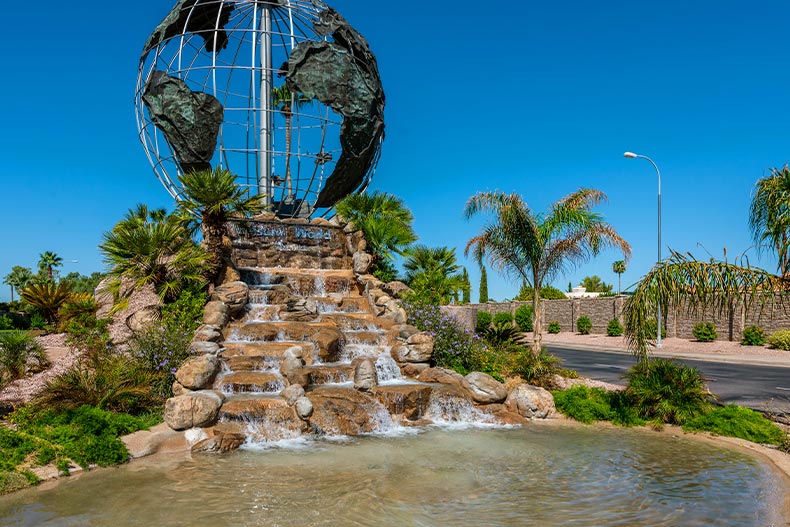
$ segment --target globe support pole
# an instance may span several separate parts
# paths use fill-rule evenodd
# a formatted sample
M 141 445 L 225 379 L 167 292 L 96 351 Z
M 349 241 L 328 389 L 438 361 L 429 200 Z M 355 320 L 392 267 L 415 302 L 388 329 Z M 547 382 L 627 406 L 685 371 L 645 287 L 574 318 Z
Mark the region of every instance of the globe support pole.
M 270 4 L 264 2 L 255 5 L 261 5 L 260 58 L 260 118 L 260 157 L 258 165 L 258 193 L 262 196 L 264 205 L 272 205 L 271 177 L 272 173 L 272 139 L 273 121 L 272 102 L 273 76 L 271 35 L 272 31 L 272 13 Z

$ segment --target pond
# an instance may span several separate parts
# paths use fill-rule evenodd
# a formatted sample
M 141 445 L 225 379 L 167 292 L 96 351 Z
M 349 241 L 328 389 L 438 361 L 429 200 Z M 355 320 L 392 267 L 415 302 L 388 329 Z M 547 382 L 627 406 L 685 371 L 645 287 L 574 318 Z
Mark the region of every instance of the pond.
M 137 463 L 112 469 L 97 470 L 45 489 L 32 489 L 0 498 L 0 526 L 188 526 L 192 527 L 299 526 L 684 526 L 709 525 L 741 527 L 783 525 L 779 509 L 785 481 L 762 461 L 736 451 L 685 438 L 647 431 L 559 425 L 507 429 L 428 429 L 387 437 L 366 437 L 337 441 L 304 441 L 281 448 L 243 450 L 229 455 Z

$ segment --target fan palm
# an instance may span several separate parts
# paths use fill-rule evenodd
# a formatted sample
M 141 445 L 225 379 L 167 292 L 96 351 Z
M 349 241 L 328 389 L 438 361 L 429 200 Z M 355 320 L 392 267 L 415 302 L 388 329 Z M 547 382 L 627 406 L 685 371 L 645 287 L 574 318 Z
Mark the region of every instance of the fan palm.
M 393 195 L 376 191 L 370 194 L 353 194 L 338 202 L 335 208 L 338 215 L 348 221 L 353 222 L 356 227 L 362 231 L 367 242 L 367 250 L 372 255 L 374 269 L 381 261 L 393 259 L 393 254 L 403 255 L 408 246 L 418 239 L 412 228 L 413 218 L 412 214 L 401 199 Z
M 606 195 L 599 190 L 582 188 L 554 203 L 547 214 L 535 214 L 517 193 L 507 194 L 500 192 L 480 192 L 471 197 L 465 206 L 464 215 L 469 218 L 481 213 L 488 213 L 494 216 L 494 220 L 483 227 L 481 233 L 470 239 L 466 247 L 465 255 L 472 251 L 479 263 L 486 257 L 494 268 L 533 288 L 533 331 L 532 353 L 537 356 L 542 350 L 540 290 L 544 283 L 549 282 L 565 269 L 583 262 L 596 255 L 605 247 L 616 247 L 622 251 L 626 258 L 630 257 L 630 245 L 598 214 L 590 209 L 606 200 Z
M 457 292 L 468 290 L 467 282 L 465 282 L 462 274 L 458 273 L 461 267 L 456 260 L 455 250 L 444 247 L 431 248 L 424 245 L 418 245 L 409 250 L 404 265 L 406 273 L 406 281 L 415 292 L 425 299 L 438 304 L 446 304 L 450 302 L 451 297 L 457 297 Z
M 180 217 L 170 214 L 161 219 L 143 218 L 131 210 L 112 230 L 103 234 L 103 242 L 99 247 L 103 253 L 105 263 L 109 265 L 111 278 L 110 289 L 116 297 L 129 295 L 134 291 L 150 285 L 165 302 L 175 299 L 183 288 L 192 285 L 201 286 L 205 283 L 203 275 L 208 267 L 206 252 L 192 240 L 186 228 L 181 224 Z
M 46 272 L 47 277 L 50 281 L 54 281 L 54 268 L 63 266 L 62 258 L 55 253 L 50 251 L 45 252 L 40 254 L 38 264 L 39 268 L 42 272 Z
M 626 268 L 626 264 L 624 260 L 618 260 L 613 262 L 612 269 L 614 273 L 618 274 L 618 294 L 622 293 L 621 292 L 621 275 L 625 272 Z
M 313 103 L 311 99 L 300 93 L 291 92 L 287 85 L 283 84 L 282 86 L 272 88 L 272 99 L 273 105 L 280 106 L 280 111 L 285 120 L 285 148 L 286 152 L 285 169 L 285 177 L 288 195 L 293 195 L 290 164 L 292 145 L 292 124 L 294 108 L 298 109 L 308 104 Z
M 20 291 L 26 287 L 31 281 L 33 277 L 32 271 L 28 268 L 20 266 L 14 266 L 9 274 L 4 277 L 4 283 L 10 286 L 11 290 L 11 301 L 14 302 L 14 290 Z
M 222 263 L 226 255 L 226 248 L 223 242 L 227 221 L 233 216 L 254 214 L 263 211 L 262 196 L 247 196 L 244 190 L 236 184 L 234 174 L 223 168 L 190 172 L 180 175 L 179 180 L 183 187 L 183 193 L 177 207 L 182 216 L 192 215 L 200 217 L 203 239 L 209 256 L 207 272 L 207 278 L 213 282 L 219 272 Z

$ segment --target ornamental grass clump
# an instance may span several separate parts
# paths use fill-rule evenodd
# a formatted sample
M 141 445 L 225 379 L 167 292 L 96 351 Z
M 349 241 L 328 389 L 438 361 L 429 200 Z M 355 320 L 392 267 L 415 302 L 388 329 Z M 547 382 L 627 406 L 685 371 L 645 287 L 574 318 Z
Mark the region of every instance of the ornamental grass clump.
M 601 388 L 592 388 L 582 385 L 578 385 L 565 390 L 553 391 L 556 408 L 563 414 L 576 420 L 588 424 L 599 421 L 610 421 L 621 426 L 633 426 L 642 425 L 646 422 L 640 418 L 634 408 L 630 406 L 623 392 L 619 391 L 608 391 Z
M 24 377 L 27 371 L 31 369 L 39 371 L 48 366 L 49 362 L 43 349 L 30 334 L 24 331 L 9 331 L 0 333 L 0 387 L 9 382 Z

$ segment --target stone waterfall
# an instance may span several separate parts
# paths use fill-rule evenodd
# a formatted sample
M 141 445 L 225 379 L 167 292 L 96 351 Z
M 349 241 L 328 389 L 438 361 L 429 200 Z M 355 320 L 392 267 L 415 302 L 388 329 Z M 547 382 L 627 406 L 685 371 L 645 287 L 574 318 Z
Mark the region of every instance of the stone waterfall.
M 480 372 L 465 376 L 430 365 L 434 338 L 406 324 L 406 314 L 396 298 L 408 288 L 400 282 L 385 284 L 367 273 L 372 258 L 365 251 L 365 239 L 353 227 L 326 220 L 280 220 L 266 214 L 249 221 L 231 224 L 228 229 L 232 265 L 225 270 L 225 283 L 215 288 L 204 313 L 204 324 L 194 333 L 193 354 L 176 373 L 175 396 L 166 402 L 165 420 L 174 430 L 188 430 L 195 443 L 192 451 L 225 452 L 246 444 L 294 439 L 306 435 L 355 435 L 390 431 L 399 427 L 463 421 L 486 423 L 522 424 L 529 418 L 550 416 L 554 409 L 550 394 L 520 388 L 509 395 L 505 385 Z

